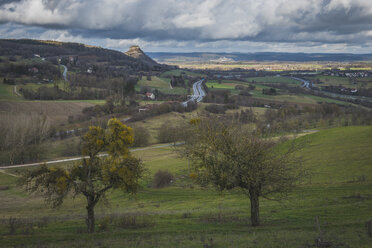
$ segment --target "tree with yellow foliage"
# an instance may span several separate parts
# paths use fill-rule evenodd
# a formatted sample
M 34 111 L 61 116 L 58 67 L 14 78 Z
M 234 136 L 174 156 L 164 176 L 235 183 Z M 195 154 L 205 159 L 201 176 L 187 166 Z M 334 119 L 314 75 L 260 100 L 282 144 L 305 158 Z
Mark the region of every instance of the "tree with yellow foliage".
M 131 128 L 124 125 L 118 120 L 114 118 L 109 120 L 107 130 L 94 126 L 89 127 L 89 131 L 82 137 L 82 155 L 86 156 L 82 161 L 69 168 L 65 169 L 60 167 L 50 168 L 44 165 L 36 170 L 29 171 L 24 177 L 24 181 L 26 185 L 26 189 L 31 192 L 37 191 L 42 193 L 46 201 L 52 204 L 53 208 L 61 205 L 66 197 L 70 195 L 74 197 L 81 194 L 84 195 L 87 201 L 87 217 L 86 221 L 88 233 L 94 232 L 95 223 L 94 208 L 99 201 L 104 197 L 106 192 L 111 189 L 121 189 L 125 192 L 130 193 L 135 193 L 139 186 L 138 182 L 143 173 L 143 167 L 141 161 L 131 155 L 128 148 L 133 142 L 133 132 Z M 98 155 L 104 151 L 109 154 L 105 157 Z

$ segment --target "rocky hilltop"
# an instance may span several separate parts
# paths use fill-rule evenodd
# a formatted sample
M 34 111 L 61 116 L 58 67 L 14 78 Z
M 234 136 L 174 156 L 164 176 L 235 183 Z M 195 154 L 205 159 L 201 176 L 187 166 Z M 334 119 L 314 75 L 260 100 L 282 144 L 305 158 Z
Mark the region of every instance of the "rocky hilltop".
M 133 58 L 137 59 L 146 64 L 152 67 L 160 66 L 159 65 L 159 64 L 144 53 L 138 45 L 133 45 L 135 46 L 131 46 L 130 48 L 125 54 Z

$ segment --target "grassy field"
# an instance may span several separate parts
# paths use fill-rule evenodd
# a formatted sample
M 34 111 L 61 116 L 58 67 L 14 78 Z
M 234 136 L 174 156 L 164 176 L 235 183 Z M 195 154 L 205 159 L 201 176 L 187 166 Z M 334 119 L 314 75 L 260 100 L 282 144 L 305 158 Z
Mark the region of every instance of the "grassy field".
M 136 87 L 136 90 L 139 91 L 140 87 L 143 86 L 147 86 L 153 89 L 157 89 L 162 92 L 166 94 L 186 94 L 188 89 L 180 87 L 174 87 L 172 90 L 170 87 L 170 79 L 166 78 L 162 78 L 154 76 L 150 79 L 152 80 L 147 80 L 146 77 L 142 77 L 142 78 L 138 83 Z
M 262 226 L 253 229 L 249 224 L 249 200 L 240 190 L 219 193 L 211 188 L 199 188 L 188 177 L 188 163 L 177 156 L 170 147 L 152 149 L 134 152 L 142 158 L 148 170 L 147 176 L 142 181 L 143 188 L 134 196 L 128 196 L 119 191 L 114 191 L 108 196 L 110 204 L 106 206 L 102 203 L 95 209 L 98 219 L 97 227 L 107 224 L 106 229 L 91 235 L 84 232 L 84 200 L 79 197 L 74 200 L 67 200 L 60 209 L 56 210 L 45 206 L 41 198 L 36 195 L 28 196 L 15 185 L 16 177 L 0 173 L 0 186 L 10 188 L 0 191 L 1 204 L 0 209 L 2 221 L 0 225 L 0 247 L 24 246 L 29 247 L 188 247 L 316 247 L 314 241 L 318 234 L 314 219 L 318 215 L 325 239 L 332 242 L 334 247 L 371 247 L 372 239 L 367 236 L 365 224 L 371 217 L 372 195 L 372 173 L 371 169 L 372 157 L 370 150 L 372 139 L 372 127 L 348 127 L 326 130 L 299 138 L 306 139 L 308 143 L 302 154 L 306 156 L 305 166 L 314 173 L 311 181 L 296 187 L 286 200 L 279 202 L 261 199 L 261 208 Z M 155 189 L 150 186 L 153 175 L 159 169 L 168 169 L 176 176 L 173 186 L 162 189 Z M 17 227 L 15 234 L 9 235 L 9 217 L 15 217 L 27 224 Z M 116 220 L 125 220 L 129 218 L 136 220 L 136 224 L 118 224 Z M 16 173 L 15 169 L 8 172 Z
M 268 76 L 264 76 L 266 77 L 256 77 L 248 78 L 247 81 L 251 83 L 253 82 L 260 83 L 279 83 L 294 84 L 298 84 L 299 86 L 300 82 L 299 81 L 286 77 Z
M 153 76 L 152 78 L 151 76 L 151 80 L 147 80 L 146 77 L 142 77 L 142 79 L 138 82 L 138 86 L 148 86 L 154 88 L 170 88 L 170 85 L 168 81 L 165 81 L 157 77 Z
M 18 91 L 22 88 L 35 91 L 39 88 L 43 86 L 48 87 L 54 87 L 55 84 L 53 83 L 42 84 L 34 83 L 28 83 L 26 84 L 17 86 L 18 90 Z M 67 83 L 62 80 L 58 80 L 57 79 L 56 84 L 59 88 L 64 90 L 67 86 L 68 88 L 68 83 Z
M 93 106 L 93 103 L 90 102 L 76 101 L 22 101 L 24 102 L 19 101 L 0 101 L 0 116 L 10 114 L 27 114 L 44 115 L 50 120 L 52 124 L 60 125 L 61 124 L 67 123 L 68 116 L 73 116 L 77 115 L 82 114 L 82 109 L 86 107 Z M 99 102 L 93 101 L 97 104 Z
M 167 71 L 161 74 L 161 77 L 174 76 L 179 76 L 183 74 L 188 75 L 194 77 L 205 77 L 205 75 L 200 73 L 196 73 L 191 71 L 183 70 L 170 70 L 172 71 Z
M 14 93 L 14 86 L 12 85 L 8 85 L 3 83 L 3 78 L 0 78 L 0 101 L 9 101 L 20 100 L 23 98 L 18 96 Z
M 305 165 L 310 168 L 314 174 L 312 181 L 314 183 L 322 183 L 326 182 L 331 183 L 348 182 L 357 181 L 362 178 L 366 177 L 366 180 L 372 181 L 372 126 L 365 126 L 361 127 L 357 127 L 337 128 L 326 130 L 300 138 L 312 145 L 307 146 L 303 154 L 305 161 Z
M 279 90 L 279 94 L 277 95 L 266 95 L 262 93 L 262 89 L 264 88 L 268 88 L 268 87 L 260 85 L 256 85 L 256 89 L 251 92 L 253 97 L 281 102 L 299 103 L 299 104 L 303 103 L 304 104 L 316 104 L 320 102 L 334 103 L 342 105 L 347 105 L 348 103 L 341 101 L 328 98 L 309 95 L 299 94 L 293 94 L 282 91 Z
M 196 117 L 198 114 L 202 109 L 203 108 L 199 108 L 198 111 L 196 111 L 185 113 L 181 113 L 173 112 L 164 114 L 140 121 L 131 123 L 128 125 L 133 126 L 142 126 L 146 128 L 149 132 L 150 134 L 150 143 L 153 144 L 157 142 L 157 137 L 160 127 L 165 123 L 171 123 L 171 125 L 176 125 L 180 122 L 191 119 L 192 117 Z
M 208 80 L 206 84 L 208 88 L 221 89 L 235 90 L 235 86 L 239 85 L 246 86 L 248 86 L 243 82 L 231 80 L 222 80 L 220 84 L 217 80 Z
M 309 95 L 297 94 L 292 94 L 279 89 L 279 95 L 266 95 L 262 93 L 262 89 L 270 87 L 258 84 L 255 84 L 256 88 L 250 92 L 254 98 L 272 100 L 276 102 L 284 102 L 310 104 L 316 104 L 320 102 L 334 103 L 343 105 L 348 104 L 342 101 L 332 99 Z M 239 85 L 248 86 L 240 81 L 228 80 L 222 80 L 221 84 L 216 81 L 212 80 L 206 83 L 207 87 L 212 90 L 229 90 L 233 94 L 237 94 L 241 91 L 235 89 L 235 85 Z M 278 77 L 271 77 L 277 79 L 282 79 L 284 78 Z M 263 80 L 265 77 L 263 77 L 262 82 L 270 82 Z M 257 83 L 259 81 L 253 80 Z
M 199 116 L 199 115 L 203 115 L 205 107 L 210 103 L 198 103 L 198 109 L 194 111 L 182 113 L 174 112 L 164 114 L 140 121 L 131 123 L 128 124 L 131 126 L 140 126 L 144 127 L 149 131 L 150 135 L 150 144 L 154 144 L 158 142 L 157 137 L 160 127 L 165 123 L 169 123 L 172 125 L 176 125 L 178 124 Z M 242 110 L 252 109 L 256 115 L 260 117 L 264 114 L 265 108 L 255 107 L 239 107 L 239 109 L 228 110 L 227 113 L 233 114 Z M 153 103 L 155 102 L 150 102 Z

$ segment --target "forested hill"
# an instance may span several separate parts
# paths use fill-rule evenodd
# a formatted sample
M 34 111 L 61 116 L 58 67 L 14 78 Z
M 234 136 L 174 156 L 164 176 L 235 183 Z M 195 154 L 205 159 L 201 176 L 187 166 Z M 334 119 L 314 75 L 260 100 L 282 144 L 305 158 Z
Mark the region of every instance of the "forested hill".
M 134 73 L 140 71 L 145 71 L 156 70 L 154 71 L 166 70 L 169 66 L 156 63 L 150 64 L 140 59 L 131 57 L 122 52 L 78 43 L 51 41 L 32 40 L 26 39 L 15 40 L 11 39 L 0 39 L 0 54 L 3 56 L 20 56 L 24 58 L 32 58 L 39 55 L 40 57 L 51 61 L 59 59 L 69 59 L 74 61 L 75 65 L 79 66 L 88 67 L 91 65 L 98 64 L 108 66 L 119 66 L 126 69 L 130 73 Z

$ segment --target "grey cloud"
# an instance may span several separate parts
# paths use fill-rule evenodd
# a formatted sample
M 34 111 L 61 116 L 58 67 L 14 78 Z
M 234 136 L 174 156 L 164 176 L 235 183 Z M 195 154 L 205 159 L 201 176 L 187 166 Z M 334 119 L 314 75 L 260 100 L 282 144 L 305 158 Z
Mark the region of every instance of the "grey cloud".
M 149 41 L 185 41 L 207 43 L 225 40 L 238 41 L 295 43 L 300 42 L 362 44 L 367 44 L 371 38 L 372 28 L 372 1 L 368 0 L 267 0 L 263 1 L 251 0 L 233 0 L 229 1 L 219 0 L 135 0 L 92 0 L 88 1 L 80 0 L 24 0 L 14 1 L 6 0 L 0 2 L 0 23 L 10 23 L 19 24 L 30 27 L 38 27 L 46 29 L 54 29 L 68 32 L 73 36 L 80 36 L 89 39 L 133 39 L 138 38 Z
M 0 5 L 2 5 L 14 2 L 20 2 L 23 0 L 0 0 Z

